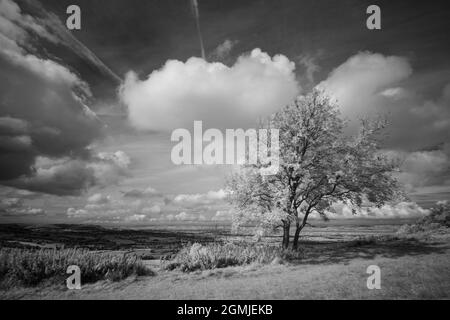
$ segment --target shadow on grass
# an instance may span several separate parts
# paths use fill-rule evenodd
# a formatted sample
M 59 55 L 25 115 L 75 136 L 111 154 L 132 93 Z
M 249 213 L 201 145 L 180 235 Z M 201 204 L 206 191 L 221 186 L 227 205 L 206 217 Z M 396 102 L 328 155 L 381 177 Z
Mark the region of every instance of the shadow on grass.
M 397 240 L 378 242 L 367 242 L 354 241 L 342 243 L 330 242 L 326 243 L 322 242 L 304 241 L 299 244 L 304 253 L 301 259 L 291 262 L 301 264 L 336 264 L 334 263 L 346 264 L 355 259 L 374 259 L 378 257 L 391 258 L 397 258 L 407 256 L 417 256 L 435 253 L 444 253 L 448 251 L 448 246 L 437 242 L 423 242 L 418 240 L 408 239 Z

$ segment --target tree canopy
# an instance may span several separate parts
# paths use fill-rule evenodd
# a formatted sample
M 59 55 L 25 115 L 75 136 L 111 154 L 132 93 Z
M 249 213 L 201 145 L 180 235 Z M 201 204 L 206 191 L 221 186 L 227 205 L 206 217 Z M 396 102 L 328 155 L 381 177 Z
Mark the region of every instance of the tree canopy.
M 236 226 L 250 222 L 257 223 L 259 227 L 271 230 L 283 227 L 283 247 L 288 248 L 290 241 L 290 226 L 295 226 L 293 248 L 297 248 L 300 233 L 307 224 L 308 219 L 312 213 L 316 213 L 326 220 L 333 203 L 342 202 L 352 207 L 354 215 L 365 202 L 378 207 L 402 195 L 399 185 L 392 173 L 397 167 L 397 163 L 381 152 L 381 142 L 384 136 L 385 120 L 378 119 L 374 120 L 362 119 L 358 135 L 348 136 L 343 132 L 347 124 L 341 117 L 338 106 L 320 91 L 314 91 L 306 96 L 301 96 L 294 102 L 273 115 L 263 123 L 262 127 L 279 129 L 279 146 L 280 167 L 277 175 L 263 176 L 260 171 L 262 164 L 241 166 L 230 178 L 227 184 L 230 194 L 229 200 L 237 210 L 232 223 Z

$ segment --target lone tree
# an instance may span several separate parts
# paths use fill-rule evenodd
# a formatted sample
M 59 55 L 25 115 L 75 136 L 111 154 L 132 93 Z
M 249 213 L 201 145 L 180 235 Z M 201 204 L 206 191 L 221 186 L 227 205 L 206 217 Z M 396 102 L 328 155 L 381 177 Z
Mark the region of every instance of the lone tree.
M 305 97 L 300 97 L 292 104 L 282 109 L 267 120 L 260 128 L 279 128 L 280 168 L 276 175 L 267 176 L 261 175 L 262 164 L 241 166 L 230 178 L 227 184 L 230 193 L 229 200 L 237 209 L 232 221 L 235 227 L 251 222 L 256 222 L 259 227 L 272 230 L 279 228 L 283 229 L 282 246 L 288 249 L 291 237 L 290 232 L 291 226 L 295 226 L 295 231 L 292 248 L 297 249 L 300 235 L 312 213 L 318 214 L 327 221 L 327 212 L 332 211 L 332 203 L 341 202 L 350 206 L 354 214 L 367 202 L 374 206 L 380 207 L 386 203 L 402 195 L 398 184 L 392 173 L 397 167 L 395 161 L 391 160 L 380 151 L 380 145 L 386 122 L 379 120 L 362 120 L 358 135 L 351 137 L 346 136 L 343 131 L 346 125 L 345 121 L 341 119 L 337 105 L 333 103 L 321 91 L 314 91 Z

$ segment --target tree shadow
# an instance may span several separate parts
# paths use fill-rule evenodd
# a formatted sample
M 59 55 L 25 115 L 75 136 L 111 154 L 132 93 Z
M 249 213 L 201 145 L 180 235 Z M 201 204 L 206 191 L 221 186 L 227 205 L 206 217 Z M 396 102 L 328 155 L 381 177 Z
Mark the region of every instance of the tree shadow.
M 445 253 L 449 248 L 447 244 L 436 242 L 424 242 L 413 239 L 400 239 L 402 240 L 380 241 L 366 241 L 327 242 L 302 241 L 299 245 L 302 251 L 302 258 L 292 262 L 298 264 L 347 264 L 354 259 L 374 259 L 378 257 L 391 258 L 397 258 L 407 256 L 417 256 L 435 253 Z

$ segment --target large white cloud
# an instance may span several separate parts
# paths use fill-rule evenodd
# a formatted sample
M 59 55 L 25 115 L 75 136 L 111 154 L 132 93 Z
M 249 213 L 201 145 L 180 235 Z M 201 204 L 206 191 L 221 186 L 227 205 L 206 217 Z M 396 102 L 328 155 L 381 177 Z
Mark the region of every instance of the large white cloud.
M 322 89 L 332 97 L 337 100 L 345 116 L 365 115 L 369 112 L 376 112 L 375 107 L 378 93 L 408 77 L 412 74 L 412 69 L 407 59 L 403 57 L 393 56 L 384 56 L 380 54 L 365 52 L 361 52 L 351 57 L 345 62 L 332 71 L 326 80 L 317 86 Z
M 233 66 L 229 67 L 221 63 L 210 63 L 198 58 L 191 58 L 185 62 L 173 60 L 167 61 L 163 67 L 149 75 L 147 79 L 141 81 L 134 72 L 129 72 L 121 89 L 121 98 L 128 107 L 129 119 L 136 128 L 144 130 L 169 130 L 177 128 L 191 128 L 194 120 L 203 120 L 208 126 L 221 128 L 228 127 L 232 128 L 255 124 L 259 117 L 268 115 L 279 108 L 291 102 L 299 94 L 299 87 L 294 74 L 295 64 L 282 55 L 272 57 L 258 49 L 254 49 L 251 54 L 241 56 Z
M 386 142 L 393 149 L 418 149 L 450 140 L 450 132 L 448 128 L 450 124 L 450 86 L 447 82 L 443 84 L 442 93 L 440 97 L 430 96 L 429 92 L 424 92 L 425 85 L 419 77 L 413 74 L 412 66 L 407 58 L 398 56 L 386 56 L 378 53 L 360 52 L 350 58 L 331 72 L 328 77 L 317 86 L 337 101 L 344 116 L 350 120 L 349 131 L 354 132 L 357 126 L 357 121 L 362 117 L 382 115 L 387 116 L 390 124 L 388 128 L 389 138 Z

